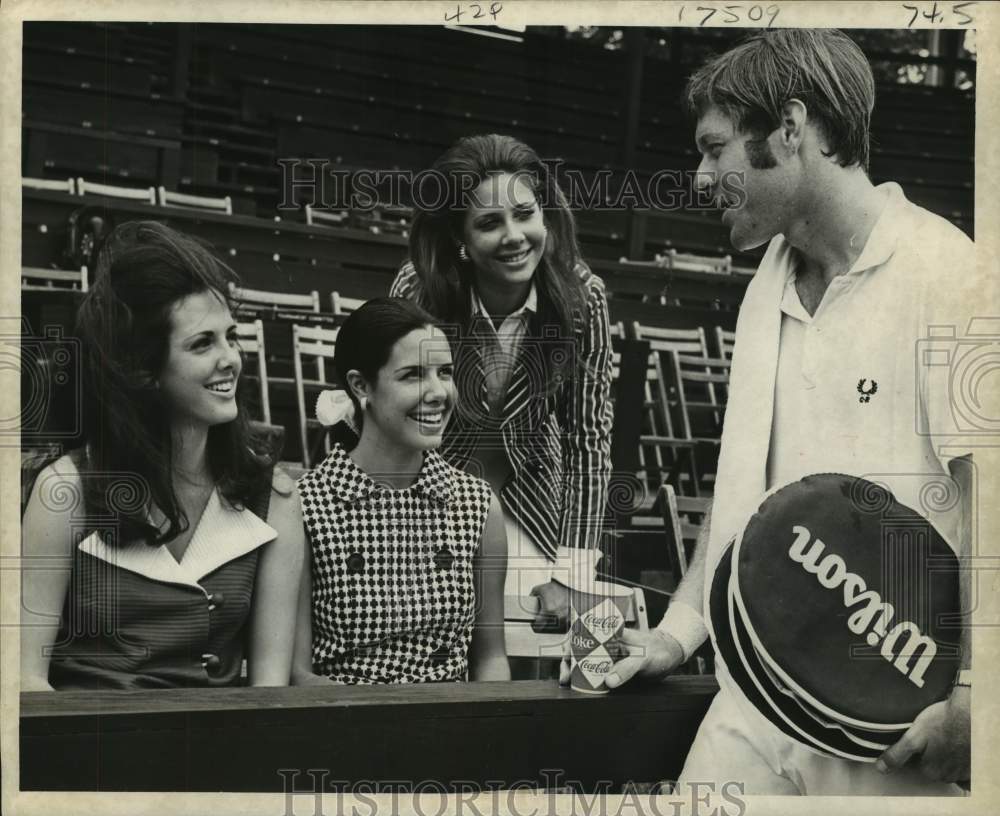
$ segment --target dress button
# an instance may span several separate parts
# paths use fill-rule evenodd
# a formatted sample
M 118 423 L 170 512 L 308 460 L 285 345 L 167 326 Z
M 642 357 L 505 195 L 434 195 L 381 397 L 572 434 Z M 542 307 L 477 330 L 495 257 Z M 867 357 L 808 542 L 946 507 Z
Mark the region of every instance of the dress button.
M 450 569 L 454 561 L 454 556 L 452 552 L 446 548 L 442 548 L 435 553 L 434 558 L 434 563 L 437 569 L 444 571 L 446 571 Z
M 202 655 L 202 667 L 211 670 L 218 668 L 221 664 L 221 660 L 216 654 L 207 653 Z
M 363 571 L 365 564 L 365 557 L 359 552 L 353 552 L 346 559 L 346 565 L 349 572 L 354 573 L 360 573 Z
M 209 609 L 211 611 L 224 605 L 224 596 L 222 592 L 217 592 L 208 595 Z

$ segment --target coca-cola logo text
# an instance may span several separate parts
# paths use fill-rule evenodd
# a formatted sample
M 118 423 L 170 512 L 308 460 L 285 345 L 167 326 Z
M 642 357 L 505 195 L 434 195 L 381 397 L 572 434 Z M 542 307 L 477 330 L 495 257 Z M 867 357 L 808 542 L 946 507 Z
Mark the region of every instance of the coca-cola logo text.
M 599 617 L 591 613 L 587 613 L 583 618 L 583 622 L 588 629 L 593 632 L 600 632 L 604 634 L 614 634 L 622 625 L 623 621 L 621 615 L 612 614 L 605 617 Z
M 599 674 L 605 674 L 609 672 L 613 662 L 609 659 L 597 659 L 585 658 L 579 661 L 580 668 L 584 671 Z

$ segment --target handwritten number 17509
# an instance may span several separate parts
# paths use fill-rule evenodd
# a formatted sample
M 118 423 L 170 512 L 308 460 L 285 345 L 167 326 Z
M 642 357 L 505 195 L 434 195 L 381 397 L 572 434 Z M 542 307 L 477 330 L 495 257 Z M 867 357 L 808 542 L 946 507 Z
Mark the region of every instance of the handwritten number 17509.
M 764 18 L 768 17 L 767 28 L 772 25 L 780 10 L 778 4 L 773 4 L 766 7 L 759 5 L 752 5 L 748 7 L 738 4 L 730 4 L 723 6 L 712 6 L 700 5 L 694 8 L 694 13 L 700 16 L 697 22 L 697 26 L 704 26 L 715 18 L 714 22 L 729 25 L 743 22 L 744 18 L 742 15 L 745 9 L 746 20 L 752 23 L 762 22 Z M 678 16 L 678 22 L 682 22 L 688 6 L 682 6 Z M 716 18 L 717 14 L 722 16 Z

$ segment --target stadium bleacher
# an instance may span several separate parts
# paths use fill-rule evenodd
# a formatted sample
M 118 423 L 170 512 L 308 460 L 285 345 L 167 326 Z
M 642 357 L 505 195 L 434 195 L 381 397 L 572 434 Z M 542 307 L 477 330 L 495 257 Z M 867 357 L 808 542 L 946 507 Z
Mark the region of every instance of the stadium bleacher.
M 686 46 L 682 29 L 670 35 L 679 46 L 670 62 L 647 53 L 637 64 L 628 54 L 529 30 L 516 42 L 475 37 L 439 28 L 380 27 L 376 37 L 363 27 L 333 26 L 31 22 L 24 25 L 23 176 L 58 183 L 62 189 L 23 188 L 22 265 L 25 270 L 60 269 L 79 273 L 82 263 L 68 224 L 85 207 L 95 208 L 109 225 L 135 219 L 158 219 L 209 242 L 249 288 L 294 293 L 318 292 L 321 312 L 306 318 L 277 309 L 247 309 L 240 320 L 261 321 L 267 358 L 270 418 L 286 427 L 285 459 L 304 460 L 290 362 L 294 324 L 330 329 L 344 320 L 332 298 L 363 299 L 385 294 L 407 251 L 409 212 L 404 208 L 367 211 L 278 209 L 284 193 L 279 158 L 320 158 L 349 175 L 360 170 L 423 169 L 459 136 L 482 132 L 509 132 L 585 179 L 604 171 L 609 186 L 576 214 L 584 257 L 607 284 L 611 320 L 627 327 L 622 341 L 641 339 L 632 326 L 698 330 L 710 338 L 731 337 L 740 301 L 760 253 L 734 253 L 716 211 L 654 209 L 626 199 L 618 208 L 607 207 L 630 178 L 642 188 L 659 169 L 681 174 L 657 187 L 660 197 L 687 194 L 685 175 L 699 162 L 679 98 L 684 79 L 706 43 L 721 50 L 732 38 L 702 34 Z M 958 89 L 881 85 L 873 123 L 871 178 L 898 181 L 909 197 L 973 233 L 974 96 Z M 693 425 L 680 413 L 672 419 L 695 459 L 669 479 L 677 495 L 709 491 L 722 411 L 722 400 Z M 79 290 L 52 287 L 24 298 L 28 322 L 60 321 L 68 331 Z M 154 203 L 80 192 L 69 179 L 158 192 Z M 616 395 L 616 427 L 642 425 L 643 394 Z M 671 382 L 661 410 L 684 411 L 684 381 Z M 713 376 L 725 378 L 727 356 L 712 346 Z M 692 370 L 685 360 L 663 361 L 664 376 Z M 190 206 L 191 196 L 230 202 L 214 210 Z M 640 504 L 649 512 L 658 486 L 652 483 Z

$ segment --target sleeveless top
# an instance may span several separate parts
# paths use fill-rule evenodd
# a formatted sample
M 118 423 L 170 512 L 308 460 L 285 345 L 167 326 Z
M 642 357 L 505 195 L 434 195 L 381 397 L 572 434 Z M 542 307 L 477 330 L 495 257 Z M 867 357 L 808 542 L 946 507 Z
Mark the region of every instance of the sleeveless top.
M 311 543 L 313 671 L 344 683 L 404 683 L 463 680 L 467 676 L 469 648 L 475 621 L 476 604 L 473 564 L 489 513 L 491 491 L 488 484 L 447 464 L 435 451 L 427 452 L 419 475 L 411 487 L 400 490 L 381 484 L 359 468 L 341 446 L 335 445 L 326 459 L 298 482 L 305 527 Z
M 70 582 L 50 663 L 49 682 L 55 689 L 143 689 L 194 686 L 226 686 L 240 683 L 246 635 L 260 546 L 275 539 L 278 533 L 250 509 L 237 510 L 215 490 L 211 496 L 179 563 L 165 546 L 153 547 L 142 541 L 108 544 L 114 534 L 113 523 L 99 530 L 79 501 L 80 539 L 73 552 Z M 254 505 L 266 516 L 270 487 L 268 479 L 266 498 L 255 497 Z

